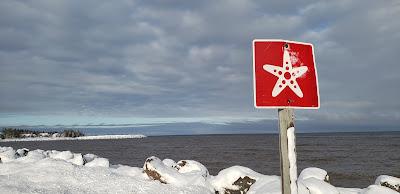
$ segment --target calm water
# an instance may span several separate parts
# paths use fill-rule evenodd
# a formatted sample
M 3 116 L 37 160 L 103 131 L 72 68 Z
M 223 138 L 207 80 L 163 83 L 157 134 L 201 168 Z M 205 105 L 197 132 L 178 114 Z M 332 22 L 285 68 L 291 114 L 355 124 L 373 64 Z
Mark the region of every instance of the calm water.
M 235 165 L 243 165 L 263 174 L 274 175 L 279 175 L 278 136 L 273 134 L 263 134 L 261 135 L 212 135 L 190 136 L 168 136 L 150 137 L 142 139 L 104 140 L 70 141 L 24 142 L 2 142 L 0 146 L 11 146 L 15 148 L 25 147 L 30 149 L 59 150 L 69 150 L 82 153 L 92 153 L 110 159 L 111 164 L 122 164 L 141 167 L 147 157 L 154 155 L 162 159 L 170 158 L 176 161 L 183 159 L 189 159 L 196 160 L 204 164 L 209 170 L 211 174 L 215 175 L 222 169 Z M 373 183 L 377 175 L 386 174 L 400 177 L 400 133 L 340 133 L 332 134 L 298 134 L 297 139 L 298 167 L 300 172 L 302 168 L 313 166 L 322 168 L 328 171 L 332 185 L 346 187 L 365 187 Z

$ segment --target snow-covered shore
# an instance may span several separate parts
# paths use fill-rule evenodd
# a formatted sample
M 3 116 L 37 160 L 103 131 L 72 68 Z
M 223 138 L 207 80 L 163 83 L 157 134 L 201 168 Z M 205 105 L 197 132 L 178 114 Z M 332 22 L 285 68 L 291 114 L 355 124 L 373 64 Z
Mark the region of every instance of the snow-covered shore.
M 210 175 L 206 167 L 197 161 L 189 160 L 183 160 L 176 162 L 170 159 L 161 160 L 156 157 L 149 157 L 144 163 L 143 168 L 120 165 L 111 165 L 107 159 L 91 154 L 73 153 L 69 151 L 42 150 L 14 149 L 10 147 L 0 147 L 0 194 L 29 193 L 131 193 L 174 194 L 178 193 L 211 194 L 216 193 L 279 194 L 280 190 L 280 176 L 264 175 L 242 166 L 235 166 L 222 170 L 216 176 Z M 363 189 L 353 188 L 339 188 L 329 184 L 329 176 L 325 170 L 317 168 L 307 168 L 302 171 L 298 177 L 299 194 L 399 194 L 400 179 L 385 175 L 379 176 L 373 185 Z
M 22 138 L 4 139 L 0 140 L 0 142 L 5 142 L 24 141 L 47 141 L 66 140 L 90 140 L 109 139 L 123 139 L 140 138 L 144 138 L 147 136 L 139 134 L 134 134 L 136 135 L 103 135 L 93 136 L 89 136 L 73 137 L 75 138 L 69 137 L 38 137 L 26 138 Z

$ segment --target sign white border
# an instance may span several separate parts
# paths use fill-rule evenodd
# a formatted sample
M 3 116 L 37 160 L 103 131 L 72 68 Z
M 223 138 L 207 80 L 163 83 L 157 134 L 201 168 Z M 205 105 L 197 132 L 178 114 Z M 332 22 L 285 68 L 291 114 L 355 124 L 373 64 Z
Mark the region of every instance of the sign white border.
M 254 107 L 258 109 L 267 109 L 286 108 L 305 109 L 319 109 L 320 107 L 320 103 L 319 84 L 318 79 L 317 66 L 315 60 L 316 56 L 315 58 L 314 48 L 313 44 L 309 43 L 300 42 L 288 40 L 278 39 L 254 39 L 252 42 L 253 62 L 253 93 L 254 99 L 253 104 L 254 102 Z M 284 42 L 300 44 L 306 45 L 310 45 L 312 49 L 313 59 L 315 72 L 316 80 L 317 91 L 318 105 L 317 107 L 312 107 L 292 106 L 257 106 L 256 101 L 256 92 L 255 65 L 255 43 L 258 42 L 266 42 L 264 41 L 275 42 Z

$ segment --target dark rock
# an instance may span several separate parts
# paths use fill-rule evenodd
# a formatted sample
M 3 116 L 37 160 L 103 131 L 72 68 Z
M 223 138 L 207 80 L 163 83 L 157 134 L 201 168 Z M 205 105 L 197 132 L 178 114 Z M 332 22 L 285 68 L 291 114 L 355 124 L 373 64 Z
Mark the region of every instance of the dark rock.
M 243 177 L 241 177 L 234 182 L 233 185 L 235 185 L 239 187 L 239 189 L 238 190 L 226 189 L 224 193 L 225 194 L 245 194 L 250 189 L 251 185 L 255 183 L 256 181 L 256 180 L 251 178 L 247 176 Z
M 186 165 L 188 163 L 184 160 L 182 160 L 178 162 L 177 165 L 177 166 L 182 167 Z
M 18 157 L 22 157 L 27 156 L 27 155 L 29 151 L 29 149 L 25 148 L 21 148 L 23 149 L 18 149 L 15 154 L 17 158 Z
M 151 163 L 154 159 L 155 158 L 151 157 L 147 159 L 146 160 L 144 165 L 144 169 L 143 167 L 145 173 L 146 173 L 148 177 L 154 180 L 157 180 L 161 182 L 162 183 L 166 184 L 166 181 L 162 179 L 162 176 L 155 170 L 157 169 L 154 169 Z

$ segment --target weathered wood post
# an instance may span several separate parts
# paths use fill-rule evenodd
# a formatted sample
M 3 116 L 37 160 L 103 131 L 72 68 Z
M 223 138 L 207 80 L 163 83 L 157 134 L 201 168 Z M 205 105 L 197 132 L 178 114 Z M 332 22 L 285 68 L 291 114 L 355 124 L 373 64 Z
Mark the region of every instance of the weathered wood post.
M 294 126 L 294 113 L 293 109 L 287 108 L 283 109 L 278 109 L 280 136 L 279 140 L 280 146 L 280 160 L 281 180 L 282 194 L 297 194 L 297 188 L 293 188 L 292 185 L 297 183 L 290 182 L 297 179 L 297 169 L 292 168 L 297 168 L 295 164 L 291 164 L 289 157 L 289 148 L 288 129 Z M 292 172 L 292 178 L 291 175 L 291 169 L 296 171 L 295 176 Z

